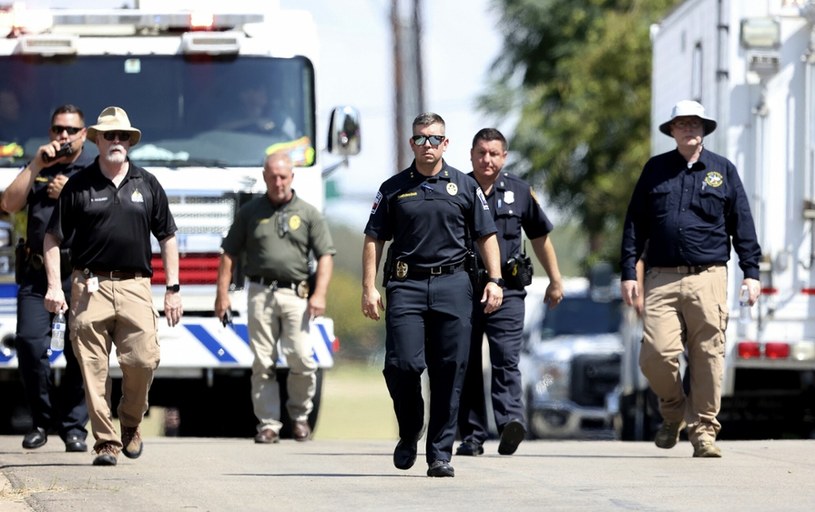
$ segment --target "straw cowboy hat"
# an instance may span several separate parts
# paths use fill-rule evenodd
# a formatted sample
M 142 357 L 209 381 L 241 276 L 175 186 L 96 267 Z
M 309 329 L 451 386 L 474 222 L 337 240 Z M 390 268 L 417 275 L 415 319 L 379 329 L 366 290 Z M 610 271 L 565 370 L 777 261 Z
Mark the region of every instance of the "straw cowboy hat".
M 708 135 L 714 131 L 718 123 L 712 118 L 705 116 L 705 109 L 700 103 L 690 100 L 684 100 L 679 102 L 673 107 L 670 120 L 660 125 L 659 130 L 666 135 L 671 136 L 670 124 L 676 117 L 689 116 L 694 116 L 700 118 L 704 127 L 704 135 Z
M 130 140 L 130 147 L 134 146 L 140 141 L 141 135 L 140 130 L 132 127 L 126 112 L 121 107 L 111 106 L 104 109 L 100 114 L 97 120 L 97 124 L 92 126 L 87 129 L 87 138 L 96 143 L 98 132 L 117 131 L 126 131 L 132 133 Z

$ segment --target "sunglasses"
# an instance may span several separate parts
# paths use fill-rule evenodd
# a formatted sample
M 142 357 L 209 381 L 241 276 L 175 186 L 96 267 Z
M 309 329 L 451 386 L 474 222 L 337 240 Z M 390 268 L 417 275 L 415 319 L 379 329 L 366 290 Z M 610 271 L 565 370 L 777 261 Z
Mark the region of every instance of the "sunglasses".
M 428 136 L 422 135 L 415 135 L 410 138 L 416 146 L 424 146 L 429 139 L 431 146 L 438 146 L 447 138 L 442 135 L 432 135 Z
M 53 125 L 51 128 L 52 133 L 56 135 L 60 135 L 64 130 L 70 135 L 74 135 L 83 129 L 82 127 L 65 126 L 57 125 Z
M 133 133 L 126 131 L 107 131 L 102 133 L 105 140 L 109 141 L 113 141 L 117 139 L 121 142 L 129 142 Z

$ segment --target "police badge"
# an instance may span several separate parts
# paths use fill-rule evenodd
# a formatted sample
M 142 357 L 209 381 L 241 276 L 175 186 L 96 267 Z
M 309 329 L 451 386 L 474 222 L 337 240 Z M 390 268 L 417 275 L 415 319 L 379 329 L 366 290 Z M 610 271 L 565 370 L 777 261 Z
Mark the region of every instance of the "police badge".
M 396 261 L 396 277 L 401 280 L 405 279 L 407 277 L 408 269 L 408 264 L 402 261 Z

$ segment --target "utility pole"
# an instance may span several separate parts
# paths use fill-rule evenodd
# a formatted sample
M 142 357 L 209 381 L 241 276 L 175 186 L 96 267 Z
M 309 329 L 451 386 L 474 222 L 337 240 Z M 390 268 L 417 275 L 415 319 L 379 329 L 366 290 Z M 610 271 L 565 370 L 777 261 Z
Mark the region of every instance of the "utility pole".
M 424 111 L 423 71 L 421 45 L 421 0 L 409 0 L 410 13 L 403 13 L 401 0 L 391 0 L 391 23 L 393 38 L 394 86 L 394 139 L 398 170 L 406 168 L 414 158 L 407 142 L 412 133 L 412 122 L 415 116 Z

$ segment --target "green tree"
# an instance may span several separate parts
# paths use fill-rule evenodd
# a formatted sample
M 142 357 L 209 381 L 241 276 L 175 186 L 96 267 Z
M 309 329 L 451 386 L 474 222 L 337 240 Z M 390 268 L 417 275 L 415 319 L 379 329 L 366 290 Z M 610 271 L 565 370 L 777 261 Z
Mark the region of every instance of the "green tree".
M 494 5 L 500 12 L 499 28 L 504 36 L 504 49 L 496 64 L 490 91 L 480 98 L 480 108 L 501 118 L 519 114 L 510 148 L 520 157 L 515 171 L 542 186 L 551 204 L 582 224 L 588 235 L 589 247 L 586 266 L 599 259 L 618 262 L 621 227 L 632 188 L 649 154 L 651 49 L 649 27 L 682 0 L 496 0 Z

